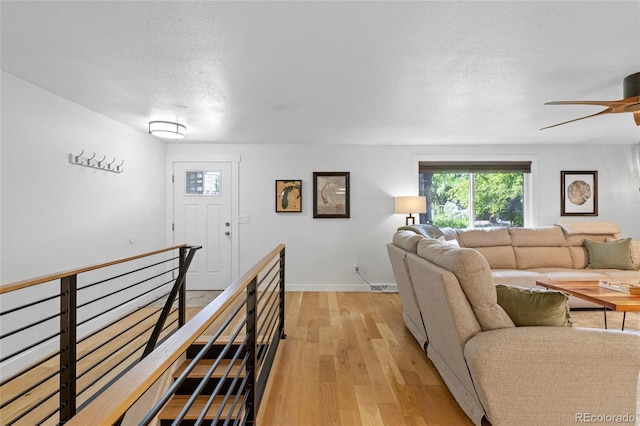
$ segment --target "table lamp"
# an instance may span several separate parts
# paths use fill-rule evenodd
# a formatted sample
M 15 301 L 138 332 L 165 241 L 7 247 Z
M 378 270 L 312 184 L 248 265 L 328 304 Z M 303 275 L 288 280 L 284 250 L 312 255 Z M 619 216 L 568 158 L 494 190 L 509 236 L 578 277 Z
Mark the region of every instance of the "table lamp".
M 415 224 L 415 217 L 412 216 L 413 213 L 419 214 L 420 213 L 426 213 L 427 209 L 426 200 L 426 196 L 401 196 L 399 197 L 395 197 L 395 213 L 409 214 L 406 218 L 406 225 L 408 225 L 411 220 L 411 224 Z

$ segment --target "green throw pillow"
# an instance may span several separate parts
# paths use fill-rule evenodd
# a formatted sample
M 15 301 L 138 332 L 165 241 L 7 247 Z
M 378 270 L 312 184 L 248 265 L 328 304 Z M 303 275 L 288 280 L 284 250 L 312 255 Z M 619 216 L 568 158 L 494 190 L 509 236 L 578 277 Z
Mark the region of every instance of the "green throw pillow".
M 498 304 L 504 309 L 516 326 L 572 326 L 569 313 L 568 299 L 568 295 L 562 292 L 543 289 L 520 287 L 516 286 L 496 285 Z
M 588 254 L 588 269 L 612 269 L 635 270 L 635 267 L 632 262 L 630 252 L 631 237 L 607 242 L 598 242 L 585 239 L 583 242 Z

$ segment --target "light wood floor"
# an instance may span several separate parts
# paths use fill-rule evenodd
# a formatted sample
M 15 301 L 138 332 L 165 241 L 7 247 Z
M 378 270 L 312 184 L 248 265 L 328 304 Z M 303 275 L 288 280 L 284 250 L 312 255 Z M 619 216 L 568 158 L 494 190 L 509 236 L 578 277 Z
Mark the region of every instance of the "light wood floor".
M 148 316 L 160 309 L 157 308 L 144 308 L 77 344 L 78 360 L 76 366 L 78 379 L 77 384 L 78 393 L 77 404 L 80 406 L 135 360 L 139 359 L 143 352 L 144 346 L 159 315 Z M 0 387 L 0 403 L 13 399 L 16 395 L 25 394 L 0 410 L 0 425 L 7 424 L 27 410 L 41 402 L 39 406 L 16 423 L 19 426 L 23 425 L 28 426 L 36 424 L 51 414 L 56 412 L 42 424 L 47 425 L 59 424 L 59 415 L 56 411 L 59 406 L 59 375 L 59 355 L 45 362 L 36 363 L 26 370 L 25 374 L 18 379 Z M 50 375 L 54 376 L 34 389 L 30 389 L 33 384 Z M 187 308 L 187 317 L 195 315 L 201 308 Z M 177 317 L 173 313 L 169 322 Z M 167 335 L 166 331 L 161 334 L 161 338 Z M 144 335 L 135 337 L 144 331 Z
M 258 424 L 263 426 L 314 425 L 472 425 L 470 421 L 458 406 L 424 352 L 404 325 L 400 301 L 397 294 L 312 292 L 287 292 L 286 299 L 285 340 L 281 341 L 259 413 Z
M 310 292 L 286 292 L 285 330 L 288 337 L 281 341 L 259 413 L 258 424 L 264 426 L 369 425 L 472 425 L 452 397 L 428 358 L 403 323 L 401 303 L 397 294 Z M 0 411 L 0 424 L 4 424 L 23 408 L 42 398 L 57 387 L 57 376 L 35 391 L 29 392 L 13 404 Z M 55 370 L 56 358 L 31 369 L 29 376 L 0 389 L 0 402 L 26 390 L 27 385 Z M 575 326 L 603 328 L 602 311 L 571 311 Z M 117 373 L 121 363 L 108 362 L 80 380 L 81 388 L 107 369 Z M 109 330 L 104 333 L 120 335 L 112 344 L 131 338 L 119 332 L 149 311 L 142 310 L 122 323 L 116 331 Z M 98 335 L 80 344 L 79 353 L 86 353 L 107 339 L 107 335 Z M 640 313 L 628 313 L 625 329 L 635 333 L 640 331 Z M 57 407 L 57 394 L 34 413 L 38 419 Z M 608 312 L 609 328 L 620 329 L 622 313 Z M 187 308 L 187 319 L 201 311 L 199 307 Z M 114 350 L 106 347 L 98 350 L 95 355 Z M 79 372 L 83 370 L 88 359 L 78 363 Z M 29 417 L 18 424 L 34 424 Z M 45 424 L 57 424 L 56 415 Z M 151 320 L 145 320 L 140 326 L 147 326 Z M 87 397 L 79 397 L 80 404 Z

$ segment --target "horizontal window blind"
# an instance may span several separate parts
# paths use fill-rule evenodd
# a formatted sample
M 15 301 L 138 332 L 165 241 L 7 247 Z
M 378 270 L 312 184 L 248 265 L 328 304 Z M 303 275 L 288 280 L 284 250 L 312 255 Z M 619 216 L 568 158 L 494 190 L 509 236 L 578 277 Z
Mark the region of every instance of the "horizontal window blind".
M 419 173 L 483 173 L 502 172 L 525 173 L 531 173 L 531 161 L 421 161 L 419 164 Z

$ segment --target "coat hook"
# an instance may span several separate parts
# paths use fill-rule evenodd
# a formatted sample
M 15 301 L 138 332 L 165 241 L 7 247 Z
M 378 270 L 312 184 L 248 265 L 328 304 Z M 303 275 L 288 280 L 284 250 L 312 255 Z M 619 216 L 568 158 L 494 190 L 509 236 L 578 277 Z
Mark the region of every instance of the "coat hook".
M 96 160 L 97 153 L 94 151 L 92 156 L 84 156 L 84 150 L 83 148 L 79 154 L 69 153 L 69 161 L 73 164 L 108 171 L 119 173 L 123 172 L 122 167 L 125 161 L 123 160 L 116 166 L 117 158 L 115 155 L 111 161 L 107 160 L 107 156 L 105 153 L 100 160 Z
M 106 166 L 105 166 L 107 170 L 112 171 L 113 171 L 112 165 L 115 163 L 116 159 L 115 156 L 112 161 L 106 164 Z

